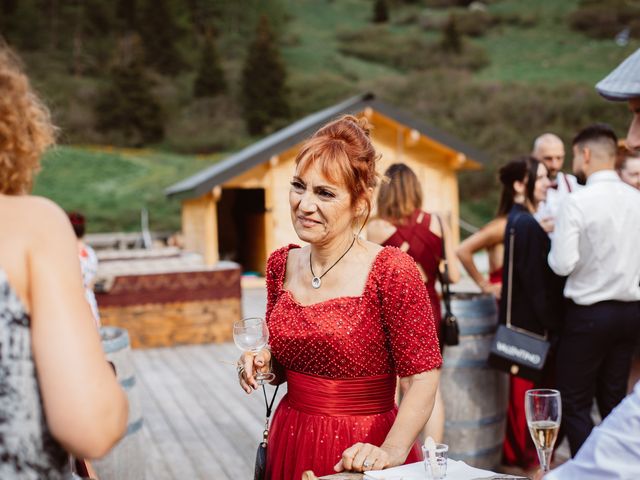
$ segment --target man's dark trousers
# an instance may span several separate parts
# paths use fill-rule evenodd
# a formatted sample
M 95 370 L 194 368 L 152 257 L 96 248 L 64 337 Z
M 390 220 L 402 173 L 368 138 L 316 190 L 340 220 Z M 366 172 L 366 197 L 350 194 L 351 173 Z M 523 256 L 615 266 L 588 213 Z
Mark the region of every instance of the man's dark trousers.
M 640 332 L 640 302 L 628 302 L 606 301 L 587 306 L 582 306 L 568 300 L 564 326 L 561 331 L 556 360 L 557 385 L 562 397 L 562 426 L 570 444 L 572 455 L 575 455 L 590 433 L 594 426 L 590 415 L 594 397 L 595 398 L 602 418 L 606 417 L 611 411 L 626 395 L 629 372 L 634 347 Z

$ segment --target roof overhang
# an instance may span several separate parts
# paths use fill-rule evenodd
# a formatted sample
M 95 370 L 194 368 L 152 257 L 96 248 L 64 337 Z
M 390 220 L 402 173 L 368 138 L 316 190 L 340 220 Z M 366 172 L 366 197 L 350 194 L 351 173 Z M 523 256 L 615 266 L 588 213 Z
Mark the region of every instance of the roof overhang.
M 371 93 L 366 93 L 351 98 L 338 104 L 310 115 L 252 144 L 240 151 L 209 167 L 165 189 L 166 196 L 173 199 L 186 199 L 199 197 L 209 192 L 216 186 L 224 183 L 307 139 L 324 124 L 341 115 L 362 113 L 368 108 L 416 131 L 433 141 L 461 155 L 461 164 L 471 162 L 463 168 L 479 168 L 481 164 L 486 162 L 486 155 L 449 134 L 418 120 L 403 112 L 379 100 Z

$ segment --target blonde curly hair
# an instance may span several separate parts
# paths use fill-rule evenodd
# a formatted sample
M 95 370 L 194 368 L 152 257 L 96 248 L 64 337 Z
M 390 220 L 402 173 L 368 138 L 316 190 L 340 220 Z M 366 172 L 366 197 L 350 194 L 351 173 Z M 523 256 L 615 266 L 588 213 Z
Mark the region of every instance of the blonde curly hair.
M 6 45 L 0 44 L 0 193 L 11 195 L 25 194 L 30 192 L 35 174 L 40 168 L 40 158 L 43 152 L 55 142 L 56 129 L 52 124 L 49 111 L 32 89 L 27 76 L 23 73 L 19 59 Z

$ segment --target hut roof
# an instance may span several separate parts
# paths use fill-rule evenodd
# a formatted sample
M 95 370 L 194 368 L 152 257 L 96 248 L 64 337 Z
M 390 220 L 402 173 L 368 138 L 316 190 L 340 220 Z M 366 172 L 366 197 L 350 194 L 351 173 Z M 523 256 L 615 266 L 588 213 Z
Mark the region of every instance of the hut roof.
M 210 191 L 213 187 L 220 185 L 292 147 L 311 136 L 317 129 L 327 122 L 341 115 L 359 113 L 368 108 L 411 128 L 451 149 L 463 153 L 469 158 L 482 163 L 486 163 L 486 155 L 449 134 L 414 118 L 407 114 L 379 100 L 371 93 L 364 93 L 330 107 L 307 116 L 268 136 L 215 164 L 167 188 L 164 193 L 170 198 L 196 198 Z

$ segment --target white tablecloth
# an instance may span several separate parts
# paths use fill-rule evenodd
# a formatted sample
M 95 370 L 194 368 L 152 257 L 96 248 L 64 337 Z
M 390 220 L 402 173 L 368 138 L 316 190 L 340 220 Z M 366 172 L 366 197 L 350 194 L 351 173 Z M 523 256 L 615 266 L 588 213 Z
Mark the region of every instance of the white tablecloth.
M 365 479 L 370 480 L 425 480 L 426 476 L 424 462 L 418 462 L 384 470 L 370 471 L 365 472 Z M 448 458 L 446 480 L 471 480 L 491 477 L 496 474 L 490 471 L 478 469 L 470 466 L 461 461 L 456 461 Z

